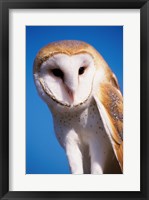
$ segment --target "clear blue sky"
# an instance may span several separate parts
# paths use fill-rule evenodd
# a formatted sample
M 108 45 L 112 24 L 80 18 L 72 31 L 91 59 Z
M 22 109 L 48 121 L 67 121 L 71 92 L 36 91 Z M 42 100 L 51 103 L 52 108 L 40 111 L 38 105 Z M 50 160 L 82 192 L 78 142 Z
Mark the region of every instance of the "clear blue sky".
M 33 77 L 33 62 L 36 55 L 39 49 L 51 42 L 61 40 L 81 40 L 90 44 L 96 48 L 104 58 L 118 78 L 121 90 L 122 92 L 123 84 L 123 26 L 27 26 L 26 29 L 26 174 L 68 174 L 70 173 L 67 159 L 64 151 L 56 139 L 53 127 L 52 117 L 50 112 L 47 106 L 43 101 L 38 95 L 34 84 Z

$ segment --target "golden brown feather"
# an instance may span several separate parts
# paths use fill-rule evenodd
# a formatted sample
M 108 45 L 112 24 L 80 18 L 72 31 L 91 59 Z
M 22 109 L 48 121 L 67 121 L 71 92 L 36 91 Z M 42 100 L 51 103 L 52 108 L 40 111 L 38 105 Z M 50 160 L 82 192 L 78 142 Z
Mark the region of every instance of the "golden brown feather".
M 38 53 L 34 62 L 34 72 L 38 71 L 39 70 L 42 63 L 51 57 L 56 54 L 60 54 L 60 53 L 68 55 L 73 55 L 77 54 L 86 53 L 90 54 L 93 58 L 95 62 L 95 66 L 104 66 L 106 63 L 100 54 L 90 45 L 86 43 L 81 41 L 71 40 L 67 40 L 65 41 L 60 41 L 51 43 L 43 47 Z M 96 65 L 96 61 L 98 60 L 98 65 Z
M 98 94 L 99 101 L 101 102 L 104 107 L 112 130 L 111 134 L 111 138 L 113 142 L 114 145 L 113 146 L 117 158 L 121 168 L 123 171 L 123 100 L 122 96 L 120 92 L 117 88 L 113 86 L 109 83 L 101 83 L 100 86 Z

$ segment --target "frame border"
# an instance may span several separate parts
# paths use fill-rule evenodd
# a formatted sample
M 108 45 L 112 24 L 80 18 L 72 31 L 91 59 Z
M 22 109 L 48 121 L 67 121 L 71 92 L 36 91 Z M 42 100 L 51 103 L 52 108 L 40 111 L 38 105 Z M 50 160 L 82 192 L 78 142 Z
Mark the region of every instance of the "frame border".
M 148 146 L 149 138 L 147 134 L 149 129 L 147 124 L 149 117 L 148 115 L 149 111 L 149 107 L 147 103 L 149 99 L 149 81 L 148 79 L 149 75 L 148 64 L 149 64 L 148 60 L 149 37 L 148 38 L 149 30 L 149 0 L 42 0 L 0 0 L 0 44 L 2 44 L 0 47 L 0 103 L 0 198 L 4 200 L 9 199 L 22 199 L 20 200 L 26 199 L 30 200 L 34 198 L 43 199 L 66 199 L 64 198 L 73 199 L 81 199 L 86 198 L 90 199 L 97 198 L 101 199 L 108 200 L 115 198 L 126 200 L 133 198 L 136 200 L 142 200 L 149 199 L 148 184 L 149 178 L 149 174 L 147 170 L 149 166 L 149 148 Z M 10 192 L 9 189 L 9 9 L 49 9 L 47 8 L 67 9 L 71 8 L 75 9 L 80 8 L 85 9 L 90 8 L 98 9 L 96 8 L 104 9 L 102 8 L 111 9 L 140 9 L 141 19 L 141 27 L 140 31 L 141 35 L 141 96 L 141 129 L 140 133 L 142 133 L 140 142 L 141 150 L 141 192 L 135 192 L 132 191 L 128 192 L 58 192 L 60 191 L 54 192 Z

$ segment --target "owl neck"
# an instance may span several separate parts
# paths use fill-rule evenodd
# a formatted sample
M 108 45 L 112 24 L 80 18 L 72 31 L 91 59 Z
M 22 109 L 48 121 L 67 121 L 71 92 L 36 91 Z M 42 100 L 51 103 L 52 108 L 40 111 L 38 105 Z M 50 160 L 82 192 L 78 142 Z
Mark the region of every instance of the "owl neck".
M 82 112 L 90 106 L 90 104 L 94 102 L 94 100 L 92 96 L 91 98 L 86 101 L 75 106 L 70 107 L 59 104 L 52 105 L 54 106 L 48 105 L 48 106 L 52 113 L 52 114 L 56 114 L 54 113 L 61 115 L 65 115 L 65 113 L 72 113 L 76 112 L 81 114 Z

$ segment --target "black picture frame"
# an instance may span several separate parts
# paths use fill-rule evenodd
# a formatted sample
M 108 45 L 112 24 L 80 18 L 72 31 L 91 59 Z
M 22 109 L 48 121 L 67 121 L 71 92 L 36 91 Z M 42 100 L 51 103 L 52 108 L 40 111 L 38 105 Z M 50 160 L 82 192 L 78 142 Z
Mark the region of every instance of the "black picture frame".
M 0 115 L 0 198 L 4 200 L 5 199 L 29 199 L 71 199 L 92 199 L 96 198 L 101 199 L 119 199 L 128 200 L 132 198 L 136 200 L 142 200 L 149 199 L 149 189 L 148 185 L 149 177 L 148 169 L 149 165 L 149 150 L 148 146 L 149 142 L 148 131 L 148 118 L 149 108 L 147 103 L 149 99 L 148 97 L 149 93 L 148 91 L 149 81 L 149 69 L 148 71 L 149 64 L 148 59 L 149 37 L 149 4 L 148 0 L 42 0 L 0 0 L 0 42 L 1 46 L 0 51 Z M 80 8 L 87 9 L 85 8 L 118 9 L 140 9 L 141 19 L 141 31 L 140 29 L 141 37 L 141 75 L 141 97 L 140 95 L 141 103 L 141 131 L 140 129 L 141 137 L 141 161 L 140 165 L 141 173 L 141 191 L 137 192 L 134 191 L 120 192 L 58 192 L 60 191 L 54 192 L 26 192 L 19 192 L 15 191 L 13 192 L 9 191 L 9 9 L 46 9 L 49 8 L 59 8 L 57 9 L 66 8 L 73 8 L 75 9 Z

